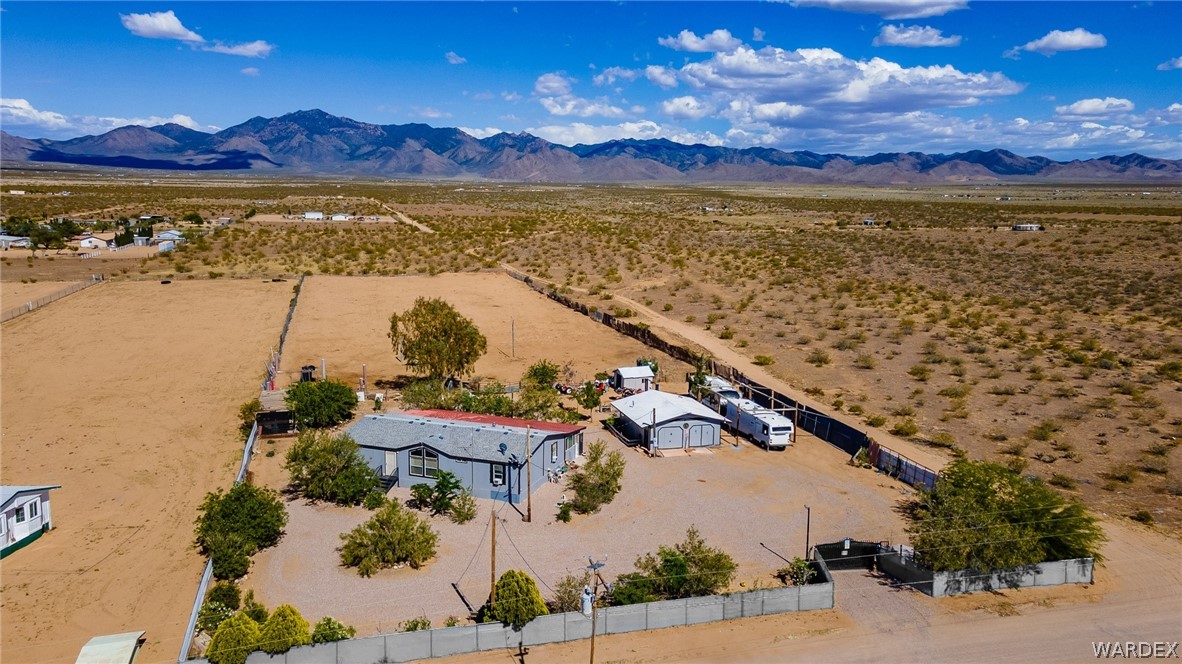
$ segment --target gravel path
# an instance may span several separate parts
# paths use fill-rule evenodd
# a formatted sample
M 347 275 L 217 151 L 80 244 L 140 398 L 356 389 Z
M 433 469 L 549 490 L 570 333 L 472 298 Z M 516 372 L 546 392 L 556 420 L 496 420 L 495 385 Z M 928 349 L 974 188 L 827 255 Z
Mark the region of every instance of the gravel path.
M 581 573 L 589 556 L 608 561 L 603 573 L 606 580 L 630 571 L 637 556 L 682 539 L 688 526 L 695 524 L 708 543 L 728 551 L 739 565 L 736 584 L 775 583 L 770 574 L 784 563 L 775 553 L 791 558 L 805 552 L 805 503 L 812 507 L 811 535 L 813 543 L 849 537 L 874 540 L 901 538 L 904 524 L 890 508 L 906 489 L 902 485 L 870 471 L 848 467 L 843 453 L 803 433 L 795 447 L 785 452 L 768 452 L 745 443 L 736 449 L 728 445 L 703 453 L 667 458 L 649 458 L 601 432 L 587 434 L 607 441 L 610 448 L 623 450 L 627 463 L 622 492 L 598 514 L 575 517 L 569 525 L 555 521 L 555 505 L 566 488 L 551 483 L 534 493 L 532 524 L 512 506 L 481 499 L 478 519 L 461 527 L 444 518 L 431 519 L 440 541 L 437 558 L 422 569 L 386 570 L 368 580 L 339 565 L 339 536 L 369 518 L 367 510 L 291 502 L 286 535 L 280 545 L 257 555 L 247 584 L 267 606 L 292 603 L 312 622 L 327 614 L 356 626 L 360 636 L 395 630 L 398 622 L 424 614 L 439 626 L 449 616 L 465 617 L 468 611 L 451 585 L 455 581 L 475 607 L 487 600 L 490 574 L 490 545 L 487 533 L 492 509 L 498 512 L 497 573 L 510 568 L 525 570 L 539 580 L 544 597 L 566 573 Z M 390 496 L 406 499 L 409 491 L 396 487 Z

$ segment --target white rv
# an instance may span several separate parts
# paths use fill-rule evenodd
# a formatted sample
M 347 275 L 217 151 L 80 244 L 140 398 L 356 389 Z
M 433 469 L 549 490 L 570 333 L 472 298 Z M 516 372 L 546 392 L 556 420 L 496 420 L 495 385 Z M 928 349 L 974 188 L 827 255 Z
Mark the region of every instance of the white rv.
M 738 398 L 724 400 L 721 413 L 732 428 L 768 449 L 789 447 L 794 430 L 793 422 L 785 416 L 770 409 L 762 407 L 752 400 Z
M 742 398 L 736 387 L 724 379 L 712 375 L 706 377 L 703 392 L 700 399 L 702 403 L 717 411 L 722 413 L 724 404 L 728 401 Z

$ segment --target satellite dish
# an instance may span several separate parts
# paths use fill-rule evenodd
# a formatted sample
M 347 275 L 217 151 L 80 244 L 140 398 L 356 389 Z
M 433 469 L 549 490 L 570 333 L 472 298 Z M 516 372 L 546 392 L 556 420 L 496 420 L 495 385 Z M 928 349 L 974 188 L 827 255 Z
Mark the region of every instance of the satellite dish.
M 506 452 L 507 448 L 507 444 L 503 442 L 499 444 L 499 449 L 500 453 L 504 454 Z

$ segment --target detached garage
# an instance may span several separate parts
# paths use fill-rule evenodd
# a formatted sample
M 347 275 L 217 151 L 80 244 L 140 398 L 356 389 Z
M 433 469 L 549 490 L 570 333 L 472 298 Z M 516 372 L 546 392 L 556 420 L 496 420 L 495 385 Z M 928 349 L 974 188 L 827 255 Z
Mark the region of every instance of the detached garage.
M 619 368 L 615 370 L 613 378 L 613 386 L 617 389 L 648 390 L 653 388 L 655 377 L 651 367 L 647 365 L 639 365 Z
M 721 426 L 724 421 L 722 416 L 691 398 L 650 390 L 634 396 L 617 399 L 612 405 L 620 416 L 617 428 L 628 440 L 653 450 L 682 449 L 717 446 L 721 443 Z

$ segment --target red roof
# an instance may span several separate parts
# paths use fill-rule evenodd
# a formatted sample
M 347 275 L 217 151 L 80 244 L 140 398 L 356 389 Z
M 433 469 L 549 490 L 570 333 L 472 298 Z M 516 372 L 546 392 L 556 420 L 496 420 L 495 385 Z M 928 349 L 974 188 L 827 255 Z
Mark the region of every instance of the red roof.
M 583 430 L 587 427 L 553 422 L 532 420 L 438 409 L 418 409 L 406 411 L 407 414 L 435 418 L 511 427 L 525 428 L 567 434 L 572 434 Z

